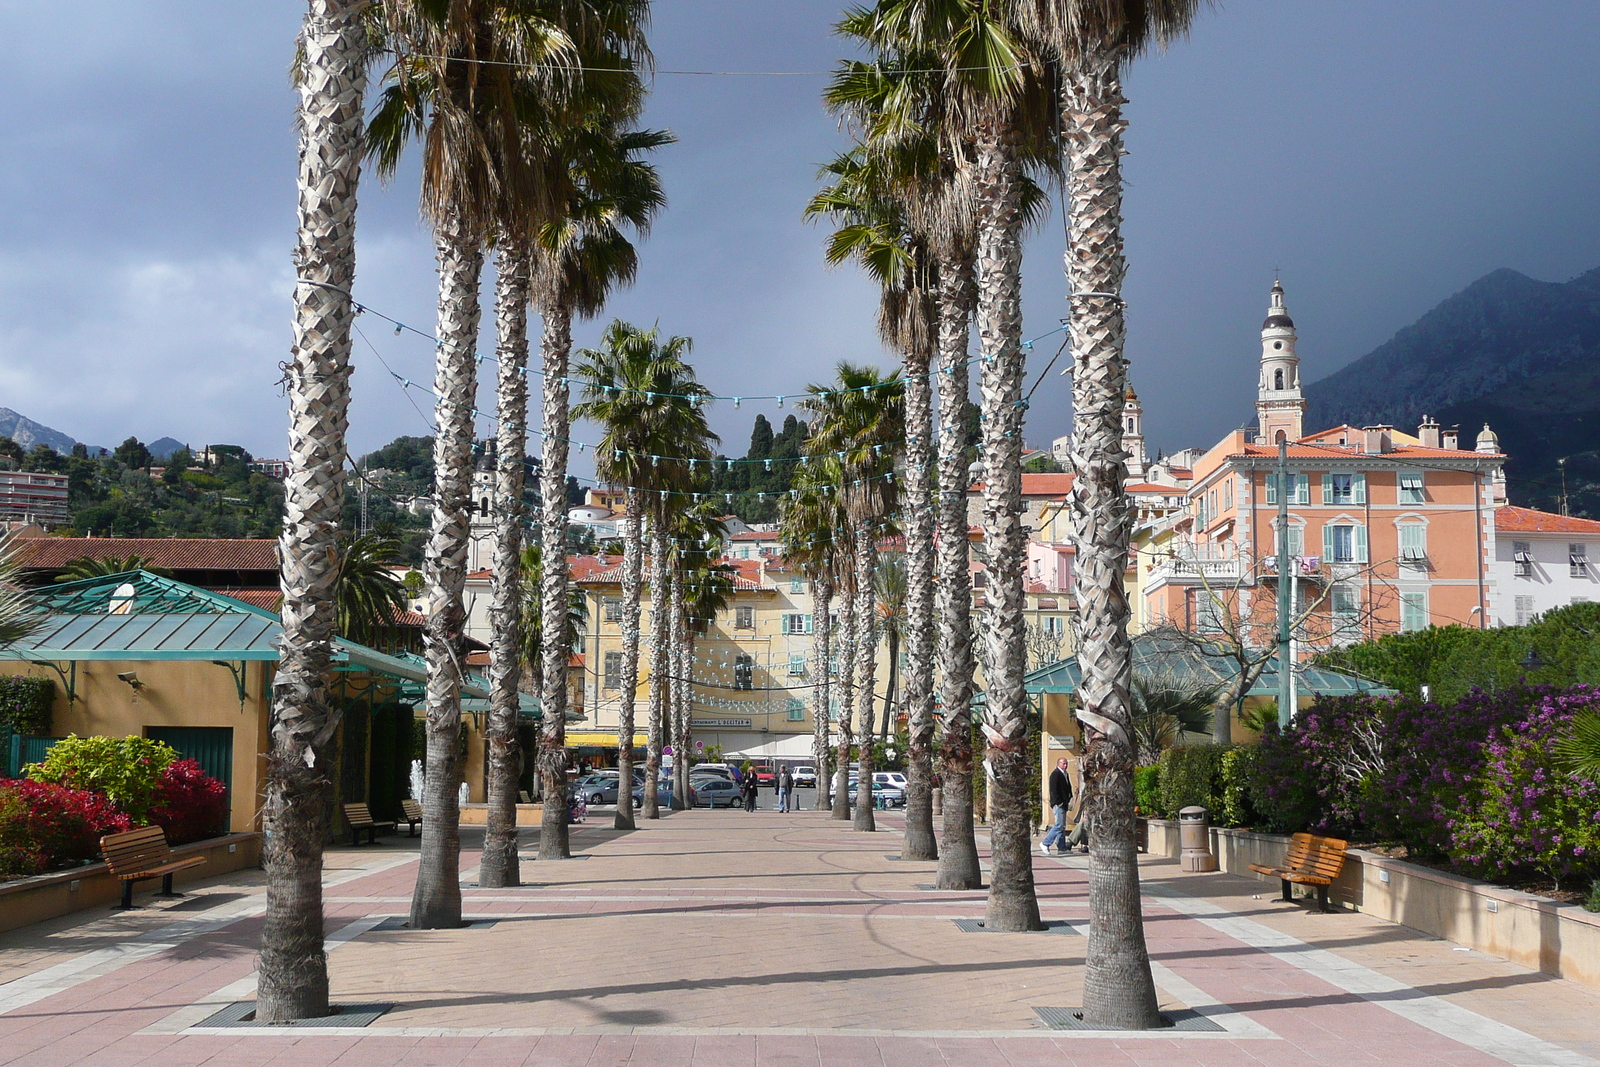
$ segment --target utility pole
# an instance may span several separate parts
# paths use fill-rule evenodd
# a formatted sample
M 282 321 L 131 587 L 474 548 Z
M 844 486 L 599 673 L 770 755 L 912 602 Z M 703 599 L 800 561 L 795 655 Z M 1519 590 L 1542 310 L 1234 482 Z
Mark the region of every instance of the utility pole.
M 1280 729 L 1287 729 L 1292 720 L 1294 698 L 1291 659 L 1291 613 L 1292 609 L 1290 573 L 1293 564 L 1289 552 L 1288 520 L 1289 516 L 1289 498 L 1293 484 L 1288 468 L 1287 441 L 1286 437 L 1278 442 L 1278 458 L 1276 474 L 1278 485 L 1277 569 L 1278 573 L 1278 659 L 1279 677 L 1278 720 Z
M 1567 488 L 1565 473 L 1565 464 L 1568 457 L 1562 457 L 1557 460 L 1560 476 L 1561 484 L 1560 507 L 1560 514 L 1565 517 L 1569 515 Z

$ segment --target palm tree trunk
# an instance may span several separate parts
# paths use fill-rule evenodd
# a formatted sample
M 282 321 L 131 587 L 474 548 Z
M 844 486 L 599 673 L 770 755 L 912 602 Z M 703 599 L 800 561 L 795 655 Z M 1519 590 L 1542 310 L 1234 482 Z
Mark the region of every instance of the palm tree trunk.
M 983 885 L 975 839 L 971 709 L 974 662 L 970 617 L 972 597 L 967 519 L 968 468 L 962 415 L 969 391 L 968 353 L 970 309 L 972 302 L 972 270 L 970 256 L 958 253 L 946 256 L 941 262 L 939 304 L 939 497 L 937 502 L 938 632 L 938 661 L 943 722 L 941 761 L 942 791 L 942 839 L 935 885 L 941 889 L 978 889 Z
M 465 615 L 463 596 L 468 542 L 476 395 L 477 335 L 480 312 L 478 292 L 482 266 L 482 249 L 456 218 L 440 221 L 436 235 L 439 282 L 438 352 L 436 361 L 435 482 L 432 528 L 425 561 L 430 605 L 424 639 L 427 665 L 426 704 L 426 767 L 420 860 L 409 922 L 413 929 L 453 928 L 461 925 L 459 809 L 458 788 L 461 782 L 461 641 Z
M 878 741 L 887 742 L 891 731 L 892 721 L 896 713 L 895 706 L 895 699 L 899 686 L 899 661 L 901 638 L 898 623 L 886 624 L 888 671 L 886 682 L 886 689 L 882 703 L 882 714 L 877 725 Z
M 853 596 L 848 585 L 841 593 L 840 630 L 839 708 L 835 787 L 831 810 L 831 819 L 838 821 L 848 821 L 852 818 L 848 797 L 848 782 L 852 747 L 854 742 L 852 725 L 854 714 L 852 698 L 854 691 L 854 673 L 857 650 L 856 635 L 856 613 Z
M 299 85 L 301 138 L 293 353 L 289 374 L 290 458 L 280 550 L 283 638 L 273 694 L 263 816 L 267 907 L 258 962 L 257 1018 L 270 1024 L 328 1015 L 329 998 L 323 922 L 322 867 L 333 798 L 331 741 L 338 724 L 326 700 L 336 619 L 337 535 L 343 502 L 353 305 L 349 293 L 355 270 L 354 229 L 363 132 L 366 41 L 359 0 L 311 0 L 301 38 L 304 56 Z
M 1074 429 L 1072 441 L 1074 539 L 1077 545 L 1076 588 L 1079 612 L 1080 718 L 1086 726 L 1085 778 L 1092 783 L 1087 809 L 1091 827 L 1090 922 L 1084 990 L 1085 1018 L 1093 1022 L 1126 1030 L 1158 1027 L 1159 1015 L 1142 924 L 1132 777 L 1134 762 L 1130 708 L 1131 650 L 1126 628 L 1129 611 L 1124 589 L 1130 528 L 1125 494 L 1121 426 L 1126 381 L 1124 308 L 1119 296 L 1125 270 L 1120 231 L 1122 134 L 1120 52 L 1109 50 L 1091 55 L 1070 71 L 1063 87 L 1064 127 L 1067 131 L 1069 251 L 1065 262 L 1071 305 Z
M 830 809 L 826 775 L 829 761 L 828 733 L 829 729 L 831 688 L 831 617 L 832 587 L 827 581 L 820 580 L 812 582 L 813 598 L 814 669 L 817 679 L 813 709 L 813 758 L 816 771 L 817 794 L 814 805 L 816 812 Z
M 873 810 L 873 760 L 876 645 L 875 621 L 876 617 L 873 574 L 876 558 L 876 540 L 870 521 L 860 521 L 856 524 L 854 554 L 856 593 L 856 634 L 859 712 L 858 791 L 852 829 L 865 832 L 876 831 Z
M 619 784 L 614 828 L 620 830 L 636 829 L 631 799 L 632 779 L 635 757 L 633 741 L 635 733 L 635 705 L 639 668 L 643 542 L 643 520 L 640 492 L 630 487 L 626 492 L 626 511 L 627 533 L 625 538 L 622 577 L 623 598 L 621 624 L 623 638 L 620 674 L 618 748 Z
M 490 687 L 491 705 L 487 724 L 488 772 L 486 825 L 479 877 L 480 886 L 495 888 L 519 886 L 517 803 L 522 760 L 519 737 L 522 626 L 522 588 L 521 559 L 527 411 L 527 315 L 529 291 L 528 263 L 525 251 L 508 241 L 501 247 L 498 257 L 496 317 L 498 344 L 497 412 L 498 418 L 495 552 L 493 561 Z
M 932 744 L 934 724 L 933 680 L 934 516 L 929 490 L 932 471 L 932 405 L 929 348 L 920 344 L 906 351 L 904 401 L 906 427 L 903 530 L 906 538 L 906 591 L 903 625 L 908 667 L 904 698 L 908 722 L 906 829 L 902 847 L 903 860 L 933 860 L 939 856 L 932 820 Z M 891 670 L 898 668 L 898 656 L 891 652 Z
M 657 785 L 660 769 L 663 725 L 667 702 L 670 670 L 668 660 L 670 623 L 670 539 L 665 515 L 667 507 L 664 501 L 657 503 L 652 531 L 652 548 L 653 552 L 651 580 L 652 608 L 651 660 L 646 769 L 641 813 L 646 820 L 660 818 Z
M 687 777 L 686 718 L 683 678 L 682 647 L 684 624 L 684 600 L 683 573 L 681 567 L 673 566 L 670 577 L 671 599 L 669 616 L 670 634 L 664 634 L 662 639 L 667 642 L 669 671 L 666 734 L 671 738 L 674 759 L 672 779 L 671 810 L 687 810 Z
M 695 627 L 686 623 L 678 672 L 681 688 L 681 697 L 679 741 L 681 754 L 678 758 L 683 764 L 682 777 L 684 786 L 687 790 L 691 767 L 690 758 L 693 752 L 692 711 L 692 678 L 696 638 Z
M 1027 533 L 1022 523 L 1021 472 L 1025 354 L 1021 348 L 1020 281 L 1021 256 L 1019 190 L 1013 133 L 998 121 L 983 124 L 975 145 L 974 188 L 978 233 L 976 252 L 977 323 L 983 360 L 979 386 L 982 412 L 984 489 L 983 526 L 988 559 L 988 605 L 980 627 L 987 649 L 984 732 L 988 740 L 985 756 L 990 797 L 992 874 L 985 921 L 986 929 L 1008 931 L 1042 929 L 1032 871 L 1031 819 L 1035 772 L 1027 757 L 1027 704 L 1022 682 L 1025 671 L 1024 580 Z
M 540 691 L 541 729 L 539 763 L 543 803 L 538 860 L 570 859 L 567 819 L 565 727 L 569 649 L 564 621 L 568 611 L 568 568 L 566 559 L 568 435 L 570 431 L 568 369 L 572 341 L 570 308 L 558 306 L 544 308 L 541 359 L 543 374 L 541 496 L 541 668 Z

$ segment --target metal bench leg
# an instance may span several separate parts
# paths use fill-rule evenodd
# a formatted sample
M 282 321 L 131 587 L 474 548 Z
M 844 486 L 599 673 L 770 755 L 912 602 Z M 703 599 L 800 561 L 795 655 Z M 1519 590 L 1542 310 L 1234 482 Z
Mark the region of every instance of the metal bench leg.
M 133 909 L 133 903 L 132 899 L 134 884 L 132 880 L 123 880 L 121 884 L 121 903 L 118 905 L 119 909 Z
M 1320 911 L 1323 913 L 1329 913 L 1329 886 L 1318 886 L 1318 896 Z
M 173 873 L 168 873 L 162 876 L 162 889 L 159 896 L 166 898 L 176 898 L 181 897 L 184 895 L 173 890 Z
M 352 847 L 359 847 L 360 843 L 360 830 L 352 826 Z
M 1287 879 L 1281 879 L 1281 900 L 1284 902 L 1293 902 L 1291 884 Z

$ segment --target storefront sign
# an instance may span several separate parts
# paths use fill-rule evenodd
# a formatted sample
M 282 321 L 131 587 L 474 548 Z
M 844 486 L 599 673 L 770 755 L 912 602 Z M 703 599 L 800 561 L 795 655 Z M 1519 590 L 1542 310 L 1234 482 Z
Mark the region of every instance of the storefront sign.
M 691 724 L 694 729 L 716 728 L 735 729 L 741 728 L 746 729 L 752 728 L 754 722 L 749 718 L 706 718 L 704 719 L 694 719 Z

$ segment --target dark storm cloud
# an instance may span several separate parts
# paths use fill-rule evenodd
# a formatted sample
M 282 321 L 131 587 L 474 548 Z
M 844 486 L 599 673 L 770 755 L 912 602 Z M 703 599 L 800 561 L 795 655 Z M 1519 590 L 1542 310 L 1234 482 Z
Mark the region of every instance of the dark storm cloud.
M 1600 9 L 1589 3 L 1292 5 L 1240 0 L 1201 18 L 1192 39 L 1140 62 L 1130 78 L 1127 220 L 1131 354 L 1153 444 L 1170 449 L 1209 441 L 1250 415 L 1257 333 L 1274 264 L 1282 267 L 1309 380 L 1363 353 L 1467 282 L 1501 265 L 1560 280 L 1600 263 L 1600 91 L 1594 78 Z M 286 353 L 294 193 L 293 96 L 286 73 L 301 7 L 287 0 L 220 4 L 108 2 L 5 7 L 0 24 L 10 48 L 0 87 L 8 103 L 0 135 L 0 403 L 79 437 L 109 444 L 130 434 L 241 442 L 260 455 L 282 452 L 284 407 L 273 386 Z M 607 313 L 694 337 L 701 379 L 720 393 L 797 392 L 841 359 L 887 360 L 873 334 L 874 295 L 855 272 L 823 269 L 820 231 L 799 221 L 816 170 L 843 142 L 817 102 L 820 77 L 692 78 L 660 75 L 646 121 L 680 138 L 659 157 L 671 203 L 645 248 L 639 281 Z M 657 4 L 653 40 L 661 69 L 826 70 L 842 51 L 828 31 L 838 3 L 681 1 Z M 414 175 L 402 174 L 388 190 L 369 180 L 361 191 L 358 296 L 423 329 L 432 325 L 432 248 L 417 219 Z M 353 443 L 360 450 L 426 426 L 367 345 L 358 341 Z M 1045 333 L 1064 312 L 1059 219 L 1031 237 L 1025 279 L 1028 334 Z M 429 382 L 430 346 L 364 319 L 365 334 L 400 375 Z M 1051 372 L 1033 401 L 1028 437 L 1040 444 L 1069 426 L 1066 382 Z M 729 451 L 741 454 L 754 406 L 714 414 Z M 579 343 L 596 339 L 601 322 L 580 326 Z M 1055 348 L 1036 348 L 1032 376 Z

